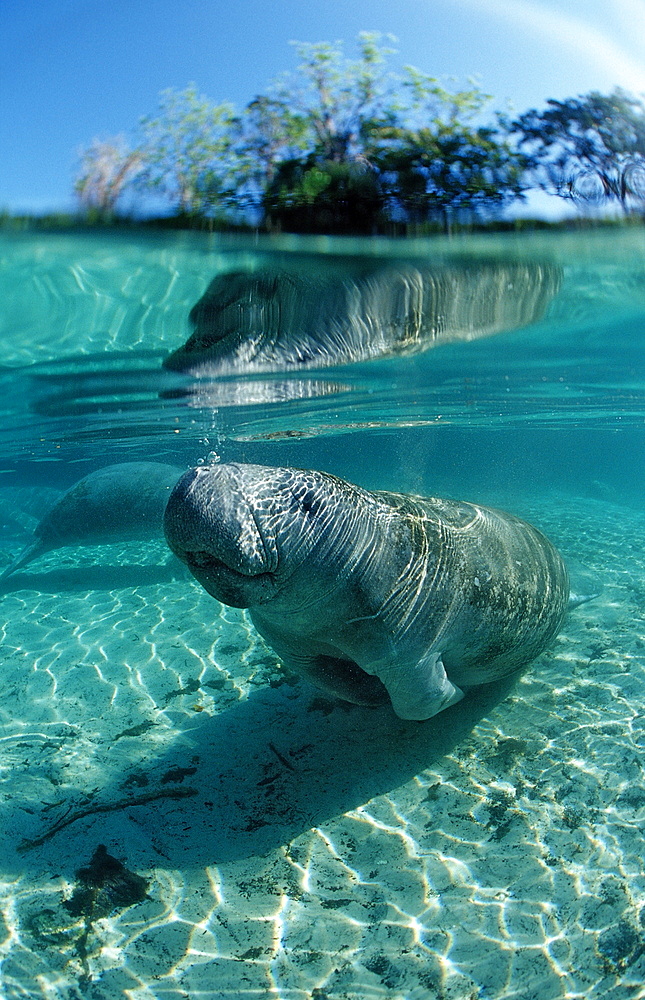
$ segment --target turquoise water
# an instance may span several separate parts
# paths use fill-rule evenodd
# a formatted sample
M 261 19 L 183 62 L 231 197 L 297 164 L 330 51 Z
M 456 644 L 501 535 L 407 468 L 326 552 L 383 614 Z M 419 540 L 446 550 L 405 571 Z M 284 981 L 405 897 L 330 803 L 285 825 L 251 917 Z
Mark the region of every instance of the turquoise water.
M 600 596 L 570 613 L 556 642 L 517 679 L 480 691 L 426 723 L 402 722 L 387 708 L 367 709 L 336 702 L 289 673 L 254 631 L 245 612 L 217 604 L 170 555 L 161 536 L 54 548 L 1 582 L 0 781 L 0 979 L 6 997 L 272 997 L 288 1000 L 572 998 L 645 997 L 645 921 L 643 719 L 645 708 L 645 462 L 645 236 L 638 228 L 596 233 L 488 236 L 418 241 L 223 238 L 198 234 L 11 234 L 1 236 L 0 569 L 24 547 L 52 502 L 81 477 L 112 463 L 154 461 L 185 468 L 214 459 L 327 470 L 366 487 L 459 498 L 499 506 L 531 521 L 603 584 Z M 311 299 L 312 317 L 324 313 L 326 276 L 397 266 L 405 261 L 453 290 L 442 309 L 447 332 L 468 327 L 468 335 L 356 360 L 191 376 L 162 365 L 191 333 L 189 313 L 218 275 L 276 267 L 323 282 Z M 99 844 L 147 885 L 137 897 L 92 883 L 77 906 L 79 887 Z

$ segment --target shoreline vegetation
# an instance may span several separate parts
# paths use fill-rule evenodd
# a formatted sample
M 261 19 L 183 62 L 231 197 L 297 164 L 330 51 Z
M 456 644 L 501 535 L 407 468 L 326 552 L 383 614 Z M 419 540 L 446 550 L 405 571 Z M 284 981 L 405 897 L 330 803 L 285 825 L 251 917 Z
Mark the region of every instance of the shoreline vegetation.
M 0 212 L 0 232 L 9 233 L 32 232 L 53 233 L 76 232 L 201 232 L 209 234 L 267 236 L 294 233 L 309 235 L 339 235 L 333 232 L 268 229 L 262 226 L 178 215 L 139 217 L 116 214 L 106 217 L 80 211 L 76 213 L 14 214 Z M 645 226 L 645 217 L 635 214 L 624 216 L 595 217 L 582 215 L 564 217 L 560 219 L 546 219 L 538 216 L 505 219 L 477 220 L 452 224 L 449 235 L 484 233 L 527 233 L 540 231 L 567 232 L 624 228 L 639 228 Z M 446 235 L 446 228 L 436 223 L 428 222 L 416 224 L 402 223 L 382 226 L 370 233 L 346 231 L 341 236 L 371 236 L 397 239 L 429 237 Z
M 113 226 L 240 232 L 407 236 L 482 230 L 510 231 L 642 223 L 645 218 L 645 102 L 618 88 L 606 96 L 597 92 L 561 100 L 548 99 L 543 109 L 532 108 L 517 116 L 492 108 L 492 99 L 473 78 L 461 89 L 447 89 L 439 79 L 411 66 L 391 70 L 393 36 L 360 32 L 354 57 L 346 56 L 341 42 L 295 43 L 298 66 L 275 80 L 240 111 L 229 103 L 214 103 L 191 84 L 183 90 L 162 90 L 157 111 L 142 118 L 130 137 L 94 138 L 82 152 L 73 190 L 79 211 L 39 216 L 0 214 L 1 229 Z M 504 214 L 538 190 L 576 209 L 576 216 L 553 221 Z

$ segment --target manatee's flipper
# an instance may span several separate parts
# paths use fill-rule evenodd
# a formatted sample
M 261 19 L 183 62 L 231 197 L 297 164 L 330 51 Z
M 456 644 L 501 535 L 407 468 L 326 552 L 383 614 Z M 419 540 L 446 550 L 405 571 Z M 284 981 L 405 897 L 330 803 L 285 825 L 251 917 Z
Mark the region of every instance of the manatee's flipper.
M 571 591 L 569 597 L 567 608 L 570 611 L 594 599 L 600 595 L 600 589 L 592 593 L 582 593 Z
M 602 592 L 602 583 L 599 576 L 574 558 L 566 558 L 566 563 L 569 574 L 570 586 L 570 592 L 568 604 L 568 611 L 597 597 Z
M 461 700 L 465 693 L 448 679 L 440 654 L 433 651 L 413 665 L 393 664 L 392 669 L 387 671 L 389 677 L 384 681 L 395 712 L 400 718 L 421 721 L 433 716 Z
M 47 550 L 47 546 L 45 546 L 42 540 L 37 538 L 28 545 L 19 554 L 3 571 L 0 575 L 0 582 L 14 573 L 17 569 L 34 559 Z

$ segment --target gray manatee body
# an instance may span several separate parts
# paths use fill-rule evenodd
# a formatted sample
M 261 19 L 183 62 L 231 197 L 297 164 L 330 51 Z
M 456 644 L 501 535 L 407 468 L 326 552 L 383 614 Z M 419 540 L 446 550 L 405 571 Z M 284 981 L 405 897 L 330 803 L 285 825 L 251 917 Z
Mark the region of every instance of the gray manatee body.
M 447 342 L 473 339 L 521 327 L 539 320 L 560 287 L 561 269 L 549 263 L 492 262 L 430 267 L 424 263 L 405 261 L 384 263 L 377 258 L 326 257 L 319 255 L 314 262 L 296 257 L 290 266 L 269 267 L 218 275 L 189 313 L 193 331 L 187 342 L 164 361 L 164 367 L 202 377 L 321 368 L 390 355 L 413 354 Z
M 163 514 L 167 500 L 173 487 L 183 472 L 181 468 L 158 462 L 132 462 L 110 465 L 90 473 L 72 486 L 57 500 L 37 525 L 32 542 L 8 565 L 0 576 L 0 580 L 5 579 L 21 567 L 48 551 L 70 545 L 93 545 L 113 542 L 163 537 Z
M 407 719 L 426 719 L 459 700 L 465 688 L 504 677 L 535 658 L 558 632 L 567 608 L 569 589 L 568 571 L 555 548 L 537 529 L 511 515 L 469 503 L 384 492 L 370 492 L 323 472 L 236 464 L 194 468 L 183 475 L 170 496 L 163 522 L 168 544 L 209 594 L 226 604 L 248 608 L 254 625 L 285 663 L 331 693 L 356 703 L 373 704 L 390 699 L 396 714 Z

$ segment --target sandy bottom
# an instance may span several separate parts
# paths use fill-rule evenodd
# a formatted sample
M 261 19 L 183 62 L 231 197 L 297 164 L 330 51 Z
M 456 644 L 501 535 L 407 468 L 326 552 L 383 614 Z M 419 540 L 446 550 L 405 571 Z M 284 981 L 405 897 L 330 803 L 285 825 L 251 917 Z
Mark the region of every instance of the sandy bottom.
M 428 723 L 405 723 L 386 709 L 361 709 L 330 700 L 285 672 L 239 611 L 224 609 L 202 592 L 160 544 L 61 550 L 43 557 L 7 581 L 1 596 L 0 763 L 0 977 L 5 998 L 228 998 L 298 1000 L 472 1000 L 645 997 L 645 837 L 645 516 L 637 510 L 568 496 L 550 496 L 515 509 L 545 529 L 561 548 L 597 572 L 605 584 L 601 596 L 571 613 L 553 647 L 512 684 L 483 689 Z M 88 867 L 98 845 L 148 882 L 146 895 L 129 905 L 112 884 L 89 884 L 80 898 L 78 870 Z M 20 547 L 30 517 L 17 511 L 5 554 Z

